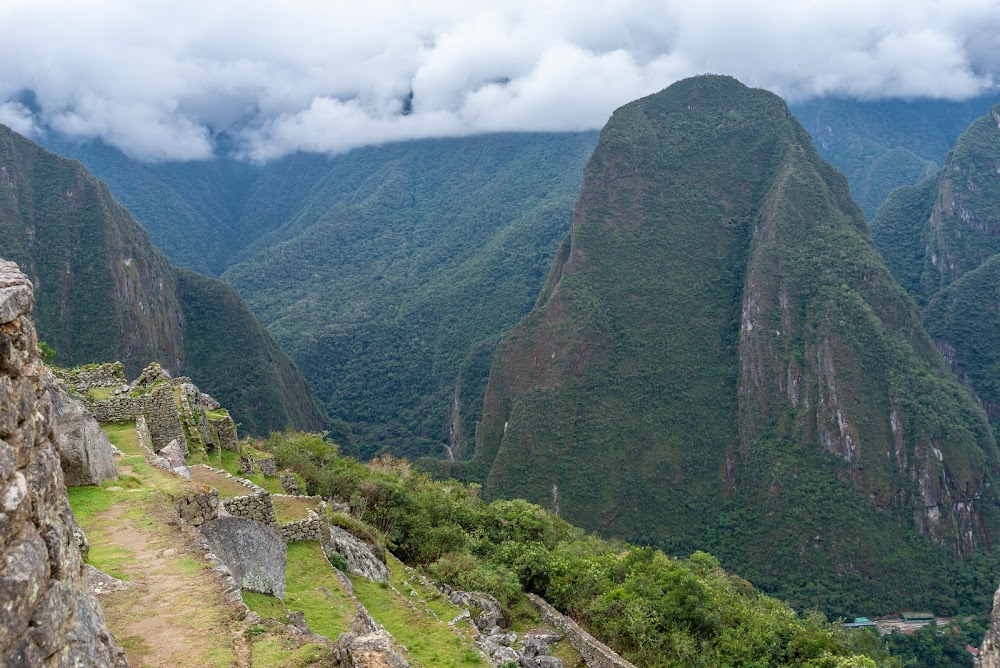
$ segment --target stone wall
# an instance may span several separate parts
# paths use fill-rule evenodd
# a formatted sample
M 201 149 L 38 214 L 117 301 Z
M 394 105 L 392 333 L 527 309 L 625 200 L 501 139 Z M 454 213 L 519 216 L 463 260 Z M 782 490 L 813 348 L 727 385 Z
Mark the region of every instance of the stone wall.
M 174 506 L 180 518 L 185 522 L 193 526 L 200 526 L 206 522 L 215 519 L 219 516 L 219 509 L 220 505 L 218 491 L 212 487 L 207 492 L 196 494 L 188 494 L 175 499 Z
M 277 520 L 270 492 L 262 489 L 258 492 L 251 495 L 237 497 L 224 501 L 224 507 L 229 514 L 235 517 L 240 517 L 262 523 L 273 527 L 277 527 Z
M 281 472 L 279 479 L 281 485 L 285 492 L 290 495 L 299 495 L 302 491 L 294 474 L 290 471 Z
M 86 407 L 98 422 L 103 423 L 129 421 L 134 421 L 139 414 L 143 412 L 143 399 L 122 395 L 105 400 L 94 402 L 86 402 Z
M 236 425 L 229 415 L 218 417 L 209 417 L 208 419 L 215 436 L 215 442 L 223 449 L 239 452 L 239 446 L 237 436 Z
M 630 663 L 584 630 L 572 619 L 560 613 L 542 598 L 532 594 L 527 594 L 529 599 L 539 611 L 543 621 L 562 632 L 569 640 L 571 645 L 581 654 L 588 668 L 635 668 L 634 664 Z
M 14 263 L 0 260 L 0 602 L 0 666 L 127 666 L 123 653 L 108 630 L 98 600 L 87 591 L 83 577 L 83 562 L 74 534 L 78 529 L 70 509 L 51 426 L 52 405 L 45 388 L 45 369 L 39 357 L 35 328 L 30 315 L 34 302 L 32 285 Z
M 72 370 L 60 375 L 61 379 L 74 386 L 79 392 L 84 393 L 91 387 L 118 387 L 126 384 L 124 373 L 124 368 L 121 362 L 114 362 L 101 364 L 89 364 Z
M 173 388 L 167 383 L 156 387 L 144 397 L 143 410 L 152 439 L 154 453 L 158 451 L 169 444 L 171 440 L 176 439 L 186 442 L 176 403 L 174 399 Z
M 257 465 L 261 472 L 266 477 L 277 477 L 277 469 L 275 461 L 273 457 L 268 457 L 257 460 Z
M 319 513 L 311 509 L 307 510 L 307 515 L 305 519 L 286 523 L 279 526 L 278 530 L 286 543 L 291 542 L 309 540 L 316 541 L 322 545 L 329 539 L 329 524 L 326 518 L 325 505 L 321 501 Z

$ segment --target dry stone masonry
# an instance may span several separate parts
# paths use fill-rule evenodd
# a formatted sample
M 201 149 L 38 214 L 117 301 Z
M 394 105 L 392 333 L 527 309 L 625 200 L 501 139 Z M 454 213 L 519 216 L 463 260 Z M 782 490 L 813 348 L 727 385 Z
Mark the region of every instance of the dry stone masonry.
M 286 542 L 301 541 L 315 541 L 321 544 L 329 538 L 329 524 L 326 518 L 326 504 L 319 500 L 319 512 L 307 508 L 307 515 L 305 519 L 284 523 L 277 528 Z
M 61 371 L 56 374 L 61 380 L 74 387 L 81 393 L 92 387 L 118 387 L 126 384 L 124 373 L 124 368 L 121 362 L 99 364 L 90 364 L 67 371 Z
M 174 505 L 179 517 L 188 524 L 197 527 L 217 518 L 219 514 L 220 503 L 218 491 L 210 487 L 205 493 L 190 493 L 175 500 Z
M 225 414 L 220 416 L 208 416 L 208 420 L 210 427 L 214 434 L 214 439 L 220 448 L 235 452 L 239 452 L 239 447 L 235 423 L 229 415 Z
M 46 372 L 38 353 L 35 327 L 30 316 L 34 303 L 32 285 L 15 264 L 0 259 L 0 601 L 0 666 L 128 666 L 122 651 L 108 631 L 99 603 L 85 587 L 81 554 L 74 535 L 78 529 L 69 506 L 51 422 L 53 405 L 46 391 Z
M 560 613 L 542 598 L 532 594 L 527 594 L 529 599 L 539 611 L 543 621 L 566 635 L 572 645 L 581 655 L 589 668 L 635 668 L 634 664 L 630 663 L 584 630 L 572 619 Z
M 286 471 L 281 473 L 279 480 L 282 487 L 288 495 L 300 495 L 302 491 L 294 474 L 290 471 Z

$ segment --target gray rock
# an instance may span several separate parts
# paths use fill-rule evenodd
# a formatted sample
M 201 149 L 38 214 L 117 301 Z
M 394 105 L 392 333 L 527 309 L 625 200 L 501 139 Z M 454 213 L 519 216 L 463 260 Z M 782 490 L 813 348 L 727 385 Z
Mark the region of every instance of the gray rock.
M 190 472 L 184 457 L 185 448 L 180 439 L 172 439 L 169 444 L 160 450 L 157 456 L 152 459 L 151 464 L 187 479 L 191 478 Z
M 388 582 L 389 573 L 387 567 L 378 558 L 365 543 L 340 527 L 331 524 L 329 528 L 329 539 L 324 543 L 323 547 L 328 559 L 334 554 L 340 554 L 347 563 L 349 572 L 376 582 Z
M 70 396 L 51 375 L 47 374 L 46 390 L 53 404 L 53 431 L 65 480 L 67 486 L 98 485 L 107 480 L 117 479 L 118 474 L 114 456 L 115 449 L 98 423 L 88 411 L 82 402 Z
M 522 654 L 529 657 L 534 657 L 549 655 L 549 644 L 539 636 L 527 635 L 523 638 Z
M 505 628 L 509 627 L 511 621 L 505 614 L 501 605 L 495 598 L 485 593 L 454 590 L 448 594 L 450 601 L 456 605 L 470 610 L 474 624 L 486 635 L 493 635 L 492 631 L 494 627 Z
M 83 571 L 84 582 L 90 592 L 97 595 L 127 589 L 136 585 L 116 578 L 96 568 L 89 564 L 84 564 Z
M 353 632 L 342 634 L 338 640 L 339 647 L 340 668 L 409 668 L 408 662 L 399 654 L 392 649 L 392 638 L 383 628 L 372 633 L 364 635 L 357 635 Z
M 221 517 L 203 524 L 200 529 L 207 541 L 211 550 L 231 571 L 235 580 L 245 589 L 256 592 L 270 594 L 282 600 L 285 592 L 285 570 L 287 559 L 287 549 L 284 541 L 275 529 L 267 525 L 236 517 Z
M 304 635 L 311 635 L 312 633 L 305 619 L 304 613 L 297 611 L 287 614 L 288 625 L 295 628 Z
M 552 656 L 539 656 L 534 659 L 539 668 L 565 668 L 562 660 Z

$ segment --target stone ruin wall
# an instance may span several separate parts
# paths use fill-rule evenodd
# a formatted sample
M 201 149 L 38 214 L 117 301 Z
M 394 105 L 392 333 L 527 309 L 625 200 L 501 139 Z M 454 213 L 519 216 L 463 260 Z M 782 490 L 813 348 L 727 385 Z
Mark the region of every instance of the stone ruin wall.
M 529 599 L 539 611 L 544 622 L 552 626 L 561 632 L 567 637 L 571 644 L 581 655 L 589 668 L 636 668 L 633 664 L 623 658 L 580 627 L 575 621 L 559 612 L 542 598 L 532 594 L 527 594 Z
M 57 377 L 75 387 L 81 394 L 92 387 L 118 387 L 126 384 L 123 365 L 119 362 L 87 365 L 67 372 L 56 373 Z
M 236 427 L 235 423 L 229 415 L 215 418 L 209 417 L 208 420 L 215 435 L 215 442 L 223 449 L 235 452 L 239 452 Z
M 14 263 L 0 260 L 0 602 L 0 666 L 127 666 L 123 652 L 109 632 L 97 599 L 87 591 L 83 578 L 83 562 L 74 534 L 78 529 L 68 502 L 63 476 L 51 426 L 52 404 L 45 388 L 45 368 L 39 357 L 35 327 L 30 315 L 34 305 L 33 290 L 30 282 Z
M 318 504 L 318 511 L 307 509 L 307 518 L 279 525 L 278 530 L 286 543 L 297 541 L 304 541 L 309 540 L 316 541 L 323 545 L 329 538 L 329 524 L 327 519 L 325 503 L 318 497 L 312 497 Z
M 188 524 L 197 527 L 211 520 L 216 519 L 219 515 L 220 502 L 218 490 L 210 488 L 207 492 L 198 494 L 190 493 L 177 498 L 174 503 L 175 510 L 181 519 Z
M 99 423 L 104 423 L 130 421 L 134 421 L 138 415 L 143 412 L 143 399 L 140 397 L 118 396 L 110 399 L 94 402 L 85 402 L 87 409 Z
M 169 385 L 160 385 L 149 392 L 145 397 L 143 411 L 152 439 L 154 452 L 157 452 L 168 445 L 171 440 L 178 439 L 187 444 L 174 399 L 173 388 Z

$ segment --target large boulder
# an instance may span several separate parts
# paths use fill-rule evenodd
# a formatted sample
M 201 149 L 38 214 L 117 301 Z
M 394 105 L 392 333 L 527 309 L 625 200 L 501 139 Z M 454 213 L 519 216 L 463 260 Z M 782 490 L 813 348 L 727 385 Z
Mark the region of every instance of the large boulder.
M 499 601 L 491 595 L 480 592 L 473 592 L 454 590 L 447 593 L 449 600 L 456 605 L 469 610 L 475 625 L 480 631 L 488 633 L 497 628 L 504 629 L 510 627 L 510 620 Z
M 335 559 L 334 555 L 340 555 L 346 561 L 348 572 L 376 582 L 387 582 L 389 575 L 388 568 L 372 551 L 365 543 L 340 527 L 330 524 L 329 540 L 322 546 L 327 557 L 332 563 Z
M 73 486 L 98 485 L 107 480 L 117 479 L 118 474 L 114 456 L 114 447 L 100 426 L 81 401 L 71 397 L 51 374 L 46 374 L 46 391 L 52 403 L 53 409 L 52 426 L 66 485 Z
M 285 571 L 287 559 L 287 547 L 279 533 L 270 526 L 238 517 L 225 516 L 217 518 L 202 525 L 200 529 L 213 553 L 229 568 L 235 580 L 246 590 L 267 594 L 283 599 L 285 591 Z

